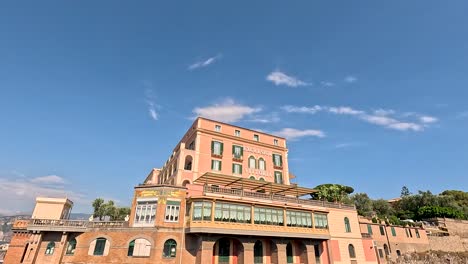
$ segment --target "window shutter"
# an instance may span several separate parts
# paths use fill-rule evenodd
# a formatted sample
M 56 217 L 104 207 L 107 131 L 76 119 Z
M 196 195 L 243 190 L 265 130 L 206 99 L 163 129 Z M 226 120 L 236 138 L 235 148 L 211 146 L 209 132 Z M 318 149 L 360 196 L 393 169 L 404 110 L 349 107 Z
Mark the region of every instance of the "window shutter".
M 235 164 L 232 164 L 232 173 L 235 173 Z
M 232 145 L 232 153 L 234 156 L 235 152 L 235 145 Z
M 213 155 L 214 151 L 214 141 L 212 141 L 211 144 L 211 152 Z
M 211 160 L 211 168 L 213 171 L 214 167 L 214 160 Z
M 223 155 L 223 145 L 225 144 L 221 143 L 220 144 L 220 154 Z
M 242 174 L 242 165 L 238 165 L 240 166 L 240 173 L 238 174 Z
M 219 171 L 223 170 L 222 169 L 222 163 L 223 162 L 219 161 Z
M 242 158 L 243 156 L 243 147 L 240 147 L 240 154 Z
M 279 166 L 282 166 L 282 156 L 280 154 L 279 158 L 280 162 Z
M 272 157 L 273 164 L 276 165 L 275 160 L 275 158 L 276 154 L 273 154 Z

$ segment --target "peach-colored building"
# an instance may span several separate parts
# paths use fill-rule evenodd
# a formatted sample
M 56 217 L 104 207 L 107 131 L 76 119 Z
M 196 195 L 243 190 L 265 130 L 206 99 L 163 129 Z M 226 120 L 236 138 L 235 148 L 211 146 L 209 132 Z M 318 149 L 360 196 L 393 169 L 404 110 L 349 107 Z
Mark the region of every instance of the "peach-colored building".
M 315 190 L 289 183 L 288 152 L 284 138 L 203 118 L 197 118 L 161 168 L 152 170 L 143 183 L 135 187 L 131 213 L 126 222 L 68 220 L 66 210 L 71 207 L 67 201 L 58 204 L 51 200 L 38 199 L 32 220 L 16 222 L 14 228 L 15 233 L 5 263 L 195 263 L 231 264 L 342 263 L 380 263 L 373 250 L 374 242 L 368 237 L 362 238 L 362 225 L 353 206 L 310 200 L 308 195 Z

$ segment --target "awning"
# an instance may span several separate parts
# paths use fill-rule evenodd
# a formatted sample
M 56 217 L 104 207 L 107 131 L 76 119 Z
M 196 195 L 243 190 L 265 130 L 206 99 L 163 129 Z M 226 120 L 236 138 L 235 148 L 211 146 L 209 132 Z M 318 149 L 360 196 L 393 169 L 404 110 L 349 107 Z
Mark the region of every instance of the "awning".
M 233 176 L 214 173 L 205 173 L 194 181 L 195 184 L 206 184 L 222 186 L 246 190 L 257 191 L 262 190 L 268 193 L 276 194 L 281 195 L 292 195 L 298 197 L 310 194 L 318 191 L 311 188 L 301 187 L 296 184 L 287 185 L 257 180 Z

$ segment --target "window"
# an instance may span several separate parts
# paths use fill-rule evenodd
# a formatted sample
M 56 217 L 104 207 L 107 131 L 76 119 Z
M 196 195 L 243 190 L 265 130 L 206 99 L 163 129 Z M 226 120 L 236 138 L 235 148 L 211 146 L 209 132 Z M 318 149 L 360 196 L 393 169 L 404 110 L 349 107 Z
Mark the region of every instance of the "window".
M 77 242 L 75 238 L 73 238 L 69 240 L 68 243 L 66 250 L 66 255 L 73 255 L 75 251 Z
M 272 225 L 283 226 L 284 224 L 284 214 L 283 209 L 270 208 L 266 207 L 255 207 L 254 210 L 254 223 L 257 224 Z
M 180 206 L 180 202 L 178 201 L 167 201 L 166 208 L 165 217 L 165 221 L 168 222 L 178 222 L 179 218 Z
M 225 203 L 216 203 L 215 208 L 215 214 L 214 221 L 226 222 L 251 223 L 251 206 L 246 206 L 237 204 Z
M 367 223 L 368 234 L 371 235 L 373 234 L 372 229 L 372 225 L 368 224 Z
M 390 255 L 388 245 L 386 244 L 384 244 L 384 251 L 386 256 Z
M 419 238 L 420 238 L 420 235 L 418 230 L 416 229 L 415 228 L 416 237 Z
M 54 252 L 55 247 L 55 243 L 52 241 L 50 241 L 47 245 L 45 253 L 45 255 L 52 255 Z
M 314 213 L 314 218 L 315 228 L 322 229 L 328 229 L 328 226 L 327 215 L 325 214 Z
M 349 233 L 351 232 L 351 228 L 349 219 L 350 218 L 346 217 L 344 219 L 345 228 L 345 232 Z
M 238 175 L 242 174 L 242 165 L 238 164 L 234 164 L 236 163 L 232 164 L 232 170 L 233 174 L 240 174 Z
M 211 169 L 214 171 L 221 171 L 221 161 L 217 160 L 212 160 Z
M 354 246 L 351 244 L 348 245 L 349 257 L 352 258 L 356 258 L 356 255 Z
M 196 221 L 200 221 L 202 220 L 207 221 L 211 221 L 211 216 L 212 202 L 210 201 L 196 201 L 198 202 L 194 202 L 194 206 L 192 220 Z
M 229 263 L 230 255 L 230 240 L 225 238 L 221 238 L 217 243 L 218 245 L 218 263 Z
M 95 245 L 93 253 L 93 255 L 97 256 L 101 256 L 105 254 L 104 253 L 106 242 L 107 240 L 104 238 L 97 238 L 95 241 Z
M 257 240 L 254 245 L 254 263 L 257 264 L 263 264 L 263 246 L 261 241 Z
M 411 230 L 412 229 L 408 229 L 410 237 L 412 238 L 413 236 Z
M 211 145 L 212 154 L 215 155 L 221 156 L 223 152 L 223 143 L 216 141 L 212 141 L 212 147 Z
M 286 247 L 287 262 L 288 264 L 290 263 L 294 263 L 293 251 L 291 242 L 289 242 Z
M 235 130 L 235 136 L 240 137 L 240 130 Z
M 149 225 L 154 224 L 157 205 L 157 200 L 137 200 L 137 204 L 136 208 L 135 219 L 134 224 L 139 225 Z
M 234 146 L 233 144 L 232 149 L 233 158 L 238 159 L 242 159 L 243 153 L 243 147 L 235 145 Z
M 396 232 L 394 227 L 391 227 L 391 230 L 392 236 L 396 236 Z
M 220 132 L 221 130 L 221 126 L 219 125 L 215 125 L 215 130 L 216 132 Z
M 250 156 L 249 159 L 249 168 L 252 169 L 256 169 L 256 159 L 252 156 Z
M 279 143 L 277 139 L 274 139 L 274 145 L 277 146 L 279 145 Z
M 286 215 L 286 219 L 287 226 L 300 227 L 305 227 L 312 228 L 312 216 L 310 212 L 294 211 L 287 210 Z
M 380 233 L 383 237 L 385 235 L 385 231 L 383 226 L 381 225 L 379 226 L 380 232 Z
M 255 141 L 259 141 L 259 135 L 255 134 L 254 134 L 253 138 Z
M 169 239 L 164 243 L 163 256 L 163 257 L 168 258 L 175 258 L 176 254 L 176 250 L 177 244 L 175 240 L 171 239 Z
M 193 141 L 189 144 L 188 149 L 191 150 L 195 150 L 195 141 Z
M 401 251 L 400 250 L 396 250 L 396 253 L 398 257 L 401 256 Z
M 266 180 L 262 177 L 258 179 L 261 181 L 265 181 Z
M 275 167 L 282 167 L 282 156 L 278 154 L 274 154 L 272 155 L 273 157 L 273 162 Z
M 406 236 L 409 237 L 408 229 L 405 228 Z
M 277 171 L 274 172 L 275 178 L 275 183 L 283 184 L 283 182 L 282 173 Z
M 142 238 L 138 238 L 138 239 L 133 240 L 129 243 L 128 252 L 128 256 L 142 257 L 146 257 L 150 256 L 151 247 L 151 243 L 147 240 Z
M 383 250 L 382 249 L 378 249 L 380 259 L 381 258 L 383 258 L 384 257 L 383 252 Z
M 264 159 L 263 158 L 259 158 L 258 163 L 258 168 L 261 170 L 266 170 L 266 164 Z

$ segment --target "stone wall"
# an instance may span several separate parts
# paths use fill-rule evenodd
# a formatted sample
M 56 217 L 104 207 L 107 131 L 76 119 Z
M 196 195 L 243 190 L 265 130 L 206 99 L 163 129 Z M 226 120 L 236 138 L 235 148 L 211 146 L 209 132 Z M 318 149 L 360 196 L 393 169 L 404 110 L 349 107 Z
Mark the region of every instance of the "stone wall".
M 434 236 L 428 236 L 429 240 L 430 250 L 436 251 L 453 252 L 464 252 L 468 251 L 468 238 L 461 238 L 460 236 L 454 235 L 452 236 L 444 236 L 440 237 Z

